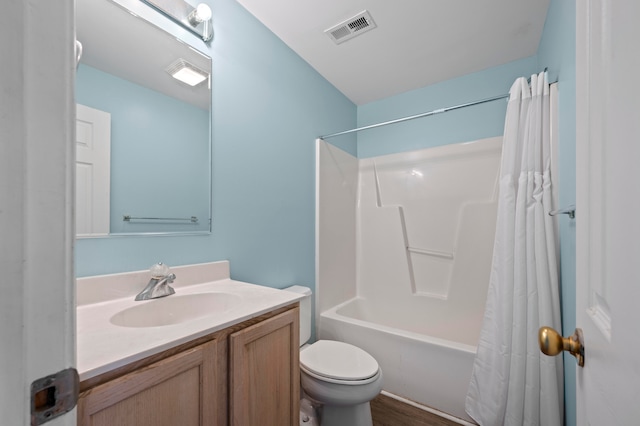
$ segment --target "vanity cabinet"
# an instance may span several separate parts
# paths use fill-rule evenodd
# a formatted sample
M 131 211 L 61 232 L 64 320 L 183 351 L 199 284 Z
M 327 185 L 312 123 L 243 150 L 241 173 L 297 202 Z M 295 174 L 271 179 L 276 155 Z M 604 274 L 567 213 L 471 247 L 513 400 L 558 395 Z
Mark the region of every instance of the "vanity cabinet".
M 85 426 L 183 426 L 200 425 L 224 426 L 228 425 L 247 426 L 256 425 L 293 426 L 299 423 L 299 309 L 296 303 L 180 345 L 160 353 L 81 382 L 78 406 L 78 425 Z

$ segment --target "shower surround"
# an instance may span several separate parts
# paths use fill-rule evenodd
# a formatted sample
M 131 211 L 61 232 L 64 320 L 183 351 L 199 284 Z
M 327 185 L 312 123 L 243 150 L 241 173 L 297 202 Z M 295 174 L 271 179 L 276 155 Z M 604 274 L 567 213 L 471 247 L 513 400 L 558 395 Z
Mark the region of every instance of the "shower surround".
M 318 338 L 344 341 L 361 347 L 377 359 L 383 371 L 385 391 L 465 420 L 472 420 L 464 413 L 464 402 L 483 316 L 489 279 L 496 220 L 497 184 L 503 138 L 499 137 L 359 160 L 322 140 L 317 142 L 317 319 Z

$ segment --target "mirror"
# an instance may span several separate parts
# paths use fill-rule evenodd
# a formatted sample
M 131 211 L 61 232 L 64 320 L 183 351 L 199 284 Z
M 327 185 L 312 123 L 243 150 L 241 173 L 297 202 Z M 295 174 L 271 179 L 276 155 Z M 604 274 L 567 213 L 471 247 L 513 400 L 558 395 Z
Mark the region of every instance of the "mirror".
M 127 234 L 152 234 L 209 232 L 211 219 L 211 58 L 109 0 L 78 0 L 76 8 L 77 38 L 82 44 L 83 53 L 77 70 L 76 85 L 77 118 L 76 209 L 77 235 L 81 237 Z M 203 81 L 192 86 L 177 80 L 168 72 L 178 70 L 181 66 L 202 75 Z

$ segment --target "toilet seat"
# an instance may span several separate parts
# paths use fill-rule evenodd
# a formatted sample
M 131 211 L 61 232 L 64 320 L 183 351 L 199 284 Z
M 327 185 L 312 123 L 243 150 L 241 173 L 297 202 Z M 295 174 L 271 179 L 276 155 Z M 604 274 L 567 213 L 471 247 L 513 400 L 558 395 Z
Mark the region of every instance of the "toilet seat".
M 335 379 L 320 375 L 314 373 L 308 370 L 303 366 L 301 364 L 301 372 L 321 382 L 329 383 L 334 384 L 352 386 L 356 386 L 365 385 L 373 382 L 379 379 L 380 375 L 379 371 L 375 373 L 375 375 L 367 379 L 361 380 L 343 380 Z
M 300 351 L 300 362 L 301 370 L 313 377 L 327 382 L 351 385 L 363 385 L 376 380 L 379 375 L 379 367 L 377 361 L 365 351 L 355 346 L 342 342 L 326 340 L 320 340 Z

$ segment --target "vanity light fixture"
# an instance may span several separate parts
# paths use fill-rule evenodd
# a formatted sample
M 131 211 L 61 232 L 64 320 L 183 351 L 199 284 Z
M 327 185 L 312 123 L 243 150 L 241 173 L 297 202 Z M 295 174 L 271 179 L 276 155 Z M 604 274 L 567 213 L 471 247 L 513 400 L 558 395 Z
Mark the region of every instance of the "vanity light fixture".
M 140 0 L 149 5 L 177 23 L 181 25 L 190 31 L 198 35 L 206 42 L 211 40 L 213 35 L 212 26 L 212 12 L 210 7 L 204 3 L 200 3 L 195 7 L 183 0 Z
M 208 41 L 212 38 L 211 24 L 212 12 L 208 5 L 204 3 L 199 3 L 191 12 L 187 17 L 187 20 L 191 26 L 195 29 L 202 25 L 202 34 L 203 40 Z
M 195 86 L 209 79 L 209 73 L 182 59 L 178 59 L 171 64 L 166 68 L 166 72 L 176 79 L 190 86 Z

